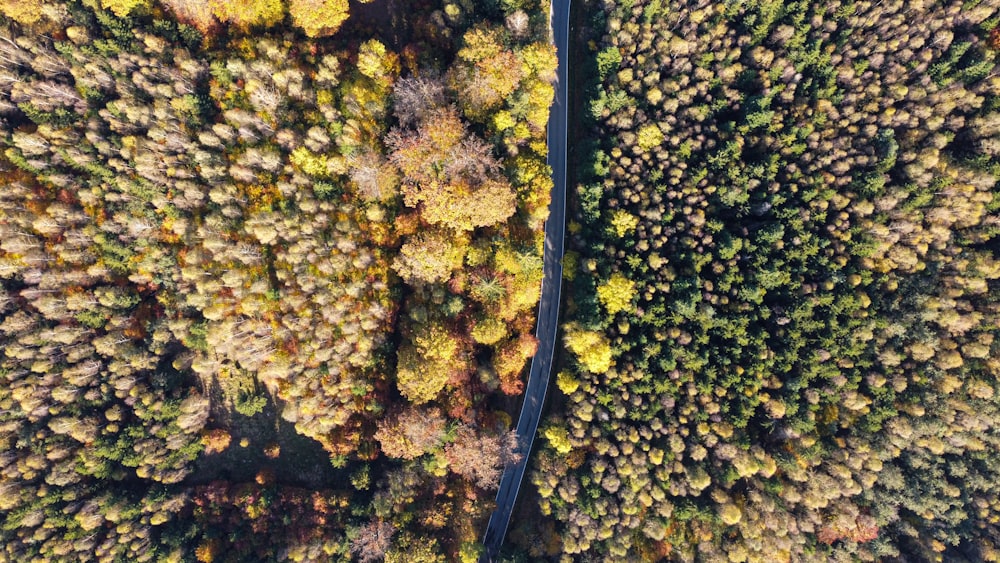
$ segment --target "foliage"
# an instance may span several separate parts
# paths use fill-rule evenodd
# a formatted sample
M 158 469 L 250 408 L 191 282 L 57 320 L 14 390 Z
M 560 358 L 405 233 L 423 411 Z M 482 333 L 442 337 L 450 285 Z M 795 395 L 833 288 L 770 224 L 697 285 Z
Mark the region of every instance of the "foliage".
M 287 20 L 313 38 L 333 34 L 347 16 L 347 2 L 300 0 L 166 0 L 161 4 L 114 0 L 47 0 L 26 16 L 23 3 L 0 2 L 5 18 L 0 35 L 0 126 L 5 158 L 0 164 L 0 532 L 0 560 L 214 561 L 390 559 L 438 561 L 472 555 L 501 469 L 516 457 L 495 398 L 498 392 L 515 393 L 536 343 L 531 335 L 541 276 L 539 236 L 548 201 L 543 128 L 551 95 L 552 50 L 533 28 L 487 35 L 494 53 L 475 63 L 477 72 L 501 83 L 508 71 L 487 66 L 511 63 L 517 76 L 471 120 L 459 110 L 458 92 L 447 88 L 467 18 L 493 30 L 504 23 L 499 9 L 469 5 L 457 20 L 442 20 L 431 4 L 417 4 L 393 24 L 391 43 L 379 28 L 354 28 L 337 40 L 311 41 L 295 30 L 267 29 Z M 295 474 L 299 436 L 331 463 Z M 504 110 L 511 130 L 497 136 L 484 125 Z M 250 471 L 254 482 L 209 481 Z
M 413 132 L 396 130 L 390 134 L 389 143 L 392 153 L 391 159 L 403 172 L 403 193 L 405 205 L 412 207 L 420 206 L 421 217 L 430 224 L 439 224 L 460 231 L 471 231 L 478 227 L 487 227 L 503 222 L 514 213 L 516 206 L 515 195 L 508 181 L 496 179 L 500 164 L 493 156 L 491 146 L 470 134 L 453 108 L 430 111 Z
M 611 225 L 616 235 L 620 238 L 624 237 L 635 230 L 639 223 L 639 218 L 624 210 L 618 209 L 612 214 Z
M 22 24 L 33 24 L 38 22 L 42 18 L 41 9 L 44 4 L 43 2 L 35 2 L 27 0 L 0 0 L 0 13 Z
M 998 433 L 997 262 L 998 106 L 997 52 L 988 45 L 1000 12 L 990 2 L 699 2 L 641 0 L 587 5 L 595 48 L 582 73 L 592 86 L 578 181 L 573 250 L 578 251 L 564 340 L 572 360 L 557 380 L 567 411 L 552 415 L 534 475 L 541 511 L 557 522 L 563 556 L 583 560 L 991 560 L 997 554 Z
M 635 287 L 635 283 L 624 276 L 620 274 L 614 274 L 608 281 L 598 286 L 597 291 L 597 295 L 599 300 L 604 306 L 608 316 L 612 316 L 621 311 L 626 311 L 631 308 L 633 299 L 636 292 Z
M 348 0 L 289 0 L 288 7 L 293 23 L 304 30 L 308 37 L 319 37 L 335 33 L 348 16 Z
M 147 6 L 147 0 L 101 0 L 101 5 L 103 8 L 111 10 L 114 14 L 120 17 L 125 17 L 141 6 Z
M 421 410 L 416 407 L 412 407 L 397 416 L 389 419 L 384 419 L 378 423 L 378 430 L 375 434 L 375 438 L 379 440 L 382 449 L 388 456 L 410 460 L 414 459 L 439 447 L 445 437 L 446 421 L 438 409 Z
M 518 462 L 519 456 L 513 453 L 516 445 L 516 436 L 513 431 L 501 436 L 484 435 L 476 432 L 474 428 L 461 424 L 456 430 L 454 441 L 446 446 L 444 454 L 451 470 L 475 483 L 479 487 L 489 489 L 499 486 L 503 466 Z
M 455 244 L 455 241 L 444 232 L 438 231 L 427 231 L 417 234 L 407 240 L 401 248 L 399 256 L 393 264 L 394 270 L 405 280 L 412 285 L 416 285 L 420 283 L 432 283 L 446 281 L 451 277 L 452 272 L 460 267 L 462 263 L 463 254 L 461 246 Z
M 284 16 L 284 6 L 281 0 L 248 0 L 244 1 L 222 0 L 207 0 L 214 16 L 223 22 L 230 23 L 239 28 L 248 28 L 252 26 L 268 26 L 279 22 Z
M 555 451 L 561 454 L 568 454 L 572 449 L 572 445 L 570 442 L 568 432 L 563 428 L 552 426 L 544 431 L 544 435 L 547 439 Z
M 565 335 L 564 340 L 566 346 L 576 357 L 582 367 L 591 373 L 600 374 L 607 372 L 613 364 L 613 354 L 610 343 L 601 332 L 585 330 L 574 324 L 564 325 Z

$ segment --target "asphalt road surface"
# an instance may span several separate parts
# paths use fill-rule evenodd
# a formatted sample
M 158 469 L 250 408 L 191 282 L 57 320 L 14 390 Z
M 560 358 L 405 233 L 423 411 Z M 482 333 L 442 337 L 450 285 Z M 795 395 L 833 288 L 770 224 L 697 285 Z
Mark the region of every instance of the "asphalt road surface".
M 488 563 L 496 557 L 504 540 L 538 427 L 549 382 L 557 331 L 561 290 L 564 243 L 566 195 L 568 60 L 570 0 L 551 0 L 550 21 L 553 42 L 557 50 L 558 64 L 554 103 L 551 108 L 547 129 L 548 162 L 553 172 L 553 186 L 548 219 L 545 224 L 544 271 L 537 320 L 536 336 L 539 342 L 537 351 L 532 360 L 520 416 L 517 425 L 518 451 L 523 456 L 519 463 L 507 467 L 503 473 L 496 499 L 497 506 L 490 519 L 483 540 L 486 550 L 480 561 Z

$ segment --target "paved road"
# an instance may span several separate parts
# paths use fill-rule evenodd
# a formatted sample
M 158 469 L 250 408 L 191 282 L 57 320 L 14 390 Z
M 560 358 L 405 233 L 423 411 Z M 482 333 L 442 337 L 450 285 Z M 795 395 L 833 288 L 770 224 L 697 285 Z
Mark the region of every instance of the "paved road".
M 544 270 L 538 314 L 536 334 L 539 343 L 537 352 L 532 360 L 521 412 L 517 426 L 518 450 L 522 455 L 522 461 L 504 470 L 496 499 L 497 506 L 489 521 L 483 542 L 487 550 L 480 561 L 488 563 L 496 557 L 504 540 L 537 430 L 549 381 L 557 330 L 561 290 L 565 224 L 565 203 L 566 195 L 568 59 L 570 0 L 551 0 L 550 21 L 553 42 L 557 48 L 558 64 L 554 103 L 550 111 L 548 126 L 548 162 L 552 169 L 554 182 L 548 220 L 545 225 Z

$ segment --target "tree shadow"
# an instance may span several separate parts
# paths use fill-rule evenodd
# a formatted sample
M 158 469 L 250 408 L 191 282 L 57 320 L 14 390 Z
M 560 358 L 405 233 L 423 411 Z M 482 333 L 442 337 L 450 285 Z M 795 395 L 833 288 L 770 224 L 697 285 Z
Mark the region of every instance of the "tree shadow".
M 272 472 L 275 483 L 310 488 L 331 488 L 346 481 L 346 470 L 338 470 L 331 465 L 330 456 L 317 441 L 296 432 L 294 425 L 281 417 L 285 402 L 265 392 L 267 402 L 260 411 L 252 416 L 246 416 L 235 411 L 233 404 L 227 400 L 216 377 L 204 388 L 211 402 L 211 416 L 207 428 L 223 428 L 231 434 L 231 442 L 224 451 L 216 453 L 204 453 L 196 460 L 194 471 L 185 481 L 190 484 L 202 484 L 221 479 L 238 482 L 253 481 L 262 470 Z

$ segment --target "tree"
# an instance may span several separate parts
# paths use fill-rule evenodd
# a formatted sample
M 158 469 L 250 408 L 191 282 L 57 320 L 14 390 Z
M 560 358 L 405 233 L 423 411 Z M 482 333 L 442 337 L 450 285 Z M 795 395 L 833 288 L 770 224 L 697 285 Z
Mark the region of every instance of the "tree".
M 569 350 L 575 355 L 582 366 L 591 373 L 600 374 L 607 372 L 613 364 L 612 353 L 610 343 L 604 335 L 598 332 L 584 330 L 578 324 L 568 324 L 565 328 L 564 342 Z
M 361 563 L 370 563 L 382 560 L 392 543 L 392 539 L 396 532 L 395 526 L 388 522 L 372 521 L 357 530 L 356 536 L 351 542 L 351 552 Z
M 397 386 L 402 394 L 414 403 L 419 404 L 433 400 L 450 381 L 461 380 L 470 371 L 468 351 L 463 343 L 441 326 L 431 325 L 416 334 L 413 339 L 413 345 L 402 345 L 398 351 Z
M 178 20 L 194 26 L 204 33 L 209 31 L 212 26 L 218 23 L 213 14 L 213 9 L 211 4 L 206 0 L 163 0 L 163 3 L 171 9 Z
M 489 345 L 495 344 L 507 336 L 508 333 L 506 324 L 497 318 L 487 317 L 476 323 L 471 332 L 471 335 L 476 342 L 480 344 Z
M 481 25 L 469 31 L 463 36 L 463 47 L 458 51 L 459 63 L 452 68 L 450 78 L 451 85 L 459 92 L 465 114 L 475 119 L 480 119 L 498 106 L 516 90 L 522 78 L 522 69 L 518 59 L 514 52 L 504 48 L 501 29 Z
M 20 23 L 28 25 L 38 22 L 41 18 L 46 3 L 38 0 L 0 0 L 0 13 Z
M 386 48 L 384 44 L 377 40 L 373 39 L 363 43 L 359 48 L 357 66 L 359 72 L 371 79 L 381 87 L 389 87 L 399 71 L 399 60 L 397 55 Z
M 445 453 L 450 469 L 475 483 L 479 488 L 492 489 L 497 488 L 504 465 L 516 463 L 521 456 L 515 452 L 517 445 L 516 433 L 512 431 L 498 436 L 485 435 L 466 425 L 460 425 L 456 430 L 454 442 L 445 447 Z
M 246 29 L 253 26 L 271 26 L 282 20 L 284 16 L 284 6 L 280 0 L 207 0 L 214 16 L 223 22 L 232 24 L 238 27 Z
M 102 7 L 110 10 L 120 17 L 126 17 L 137 8 L 141 6 L 148 6 L 148 0 L 101 0 Z
M 544 431 L 544 435 L 555 451 L 561 454 L 567 454 L 572 451 L 572 447 L 567 430 L 563 428 L 555 426 L 551 426 Z
M 207 432 L 202 435 L 202 442 L 205 447 L 205 452 L 209 454 L 223 452 L 229 447 L 231 440 L 231 436 L 229 432 L 221 428 L 216 428 Z
M 463 182 L 454 183 L 437 189 L 421 190 L 418 195 L 409 190 L 404 190 L 404 194 L 414 194 L 408 200 L 413 203 L 421 203 L 421 215 L 429 223 L 443 225 L 459 231 L 471 231 L 480 227 L 487 227 L 499 224 L 511 217 L 516 209 L 516 197 L 510 185 L 504 180 L 485 180 L 476 187 Z
M 382 450 L 385 454 L 391 457 L 410 460 L 429 452 L 440 445 L 444 437 L 446 421 L 438 409 L 423 409 L 416 407 L 410 407 L 396 416 L 379 421 L 375 437 L 380 442 Z
M 432 224 L 440 224 L 456 230 L 467 231 L 498 224 L 512 216 L 516 208 L 516 199 L 510 184 L 498 174 L 499 166 L 490 146 L 469 132 L 453 108 L 428 111 L 424 120 L 418 123 L 416 131 L 393 130 L 386 139 L 391 151 L 391 160 L 403 174 L 402 192 L 405 204 L 410 207 L 420 206 L 421 218 Z
M 664 135 L 658 126 L 654 124 L 649 124 L 639 129 L 637 143 L 638 147 L 644 151 L 649 151 L 661 145 L 665 139 Z
M 431 113 L 445 106 L 445 84 L 437 77 L 415 76 L 398 79 L 393 87 L 393 110 L 401 126 L 408 127 L 418 124 L 429 118 Z
M 623 210 L 617 210 L 612 214 L 611 225 L 616 235 L 620 238 L 624 237 L 635 230 L 639 223 L 639 218 Z
M 628 310 L 632 305 L 632 300 L 635 295 L 635 283 L 619 273 L 615 273 L 606 283 L 600 285 L 597 289 L 598 298 L 605 308 L 610 317 L 621 311 Z
M 448 372 L 439 369 L 431 371 L 422 365 L 420 356 L 414 347 L 404 346 L 397 352 L 396 386 L 405 397 L 414 403 L 419 404 L 434 400 L 448 382 Z
M 288 8 L 294 24 L 304 30 L 308 37 L 320 37 L 330 35 L 336 32 L 348 17 L 349 11 L 347 0 L 289 0 Z
M 347 158 L 348 174 L 358 193 L 361 197 L 367 200 L 386 201 L 394 197 L 398 192 L 399 178 L 396 171 L 378 151 L 366 148 L 351 153 Z
M 519 39 L 526 37 L 529 30 L 529 25 L 530 23 L 528 15 L 522 10 L 516 10 L 508 15 L 505 20 L 506 27 L 513 37 Z
M 538 345 L 537 339 L 529 333 L 523 333 L 516 338 L 509 340 L 497 346 L 493 364 L 501 383 L 501 389 L 506 394 L 513 395 L 521 393 L 523 386 L 521 376 L 525 366 L 530 358 L 536 353 Z
M 445 563 L 446 559 L 440 552 L 439 544 L 436 538 L 416 535 L 408 532 L 400 535 L 395 544 L 386 554 L 385 563 Z
M 463 251 L 460 245 L 455 243 L 451 237 L 440 231 L 426 231 L 410 237 L 402 246 L 399 255 L 393 263 L 393 268 L 404 280 L 413 285 L 424 283 L 434 283 L 447 280 L 453 271 L 462 265 Z

